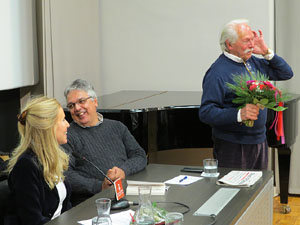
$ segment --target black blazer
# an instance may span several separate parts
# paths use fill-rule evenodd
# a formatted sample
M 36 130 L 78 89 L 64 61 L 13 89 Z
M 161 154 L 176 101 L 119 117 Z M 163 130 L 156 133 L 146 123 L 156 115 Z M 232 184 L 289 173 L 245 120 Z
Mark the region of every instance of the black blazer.
M 51 190 L 44 179 L 41 167 L 34 153 L 30 150 L 29 150 L 21 156 L 10 174 L 8 180 L 9 187 L 11 192 L 9 212 L 5 219 L 5 225 L 19 224 L 36 225 L 44 224 L 51 219 L 57 208 L 59 203 L 59 198 L 57 189 L 55 188 Z M 65 180 L 65 184 L 67 191 L 67 196 L 63 203 L 62 213 L 71 208 L 70 198 L 71 190 L 70 184 Z

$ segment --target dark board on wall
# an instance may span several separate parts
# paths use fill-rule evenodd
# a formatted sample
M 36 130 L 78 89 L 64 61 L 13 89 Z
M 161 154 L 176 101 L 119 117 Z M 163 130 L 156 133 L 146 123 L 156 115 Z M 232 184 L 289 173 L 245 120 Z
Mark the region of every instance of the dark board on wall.
M 11 152 L 16 146 L 18 142 L 17 119 L 17 114 L 19 113 L 20 109 L 20 90 L 18 89 L 11 89 L 13 90 L 0 91 L 0 128 L 0 152 Z

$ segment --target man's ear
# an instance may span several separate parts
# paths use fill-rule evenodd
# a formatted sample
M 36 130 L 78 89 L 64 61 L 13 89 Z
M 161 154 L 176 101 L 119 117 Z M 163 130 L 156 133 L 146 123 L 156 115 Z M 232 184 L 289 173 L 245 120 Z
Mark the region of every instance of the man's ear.
M 96 108 L 98 107 L 98 102 L 96 97 L 94 100 Z
M 227 40 L 225 42 L 227 50 L 229 50 L 229 52 L 232 48 L 232 47 L 231 43 Z

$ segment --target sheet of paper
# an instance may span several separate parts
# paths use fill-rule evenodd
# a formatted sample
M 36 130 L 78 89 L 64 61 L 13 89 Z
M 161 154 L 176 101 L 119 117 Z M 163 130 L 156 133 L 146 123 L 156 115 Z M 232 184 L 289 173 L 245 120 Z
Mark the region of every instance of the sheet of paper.
M 177 176 L 171 179 L 164 182 L 164 183 L 169 184 L 186 185 L 188 185 L 197 181 L 203 179 L 203 177 L 199 177 L 186 175 L 180 175 L 178 176 Z
M 135 212 L 132 210 L 128 210 L 113 214 L 110 214 L 110 216 L 112 220 L 112 225 L 127 225 L 131 222 L 132 218 L 131 218 L 130 214 L 133 216 Z M 79 224 L 86 225 L 92 225 L 92 219 L 88 219 L 90 220 L 86 220 L 78 221 Z
M 236 186 L 243 187 L 247 187 L 252 186 L 255 182 L 262 177 L 262 171 L 232 171 L 217 181 L 217 184 L 221 185 Z

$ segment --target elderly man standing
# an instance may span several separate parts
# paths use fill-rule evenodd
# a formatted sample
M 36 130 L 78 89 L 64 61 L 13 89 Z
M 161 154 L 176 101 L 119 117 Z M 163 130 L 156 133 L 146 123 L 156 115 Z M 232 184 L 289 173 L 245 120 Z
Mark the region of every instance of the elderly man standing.
M 102 170 L 110 179 L 114 181 L 119 178 L 123 179 L 127 176 L 138 172 L 145 168 L 147 161 L 145 152 L 128 130 L 126 126 L 120 122 L 103 118 L 101 114 L 96 111 L 98 105 L 97 96 L 91 84 L 84 80 L 79 79 L 74 81 L 71 85 L 66 88 L 64 94 L 67 101 L 67 107 L 70 111 L 73 120 L 68 131 L 68 143 L 63 146 L 70 155 L 70 165 L 67 174 L 72 185 L 72 195 L 71 197 L 73 204 L 77 204 L 91 196 L 110 186 L 110 182 L 100 174 L 91 164 L 83 162 L 73 157 L 72 152 L 79 154 L 89 160 Z
M 221 34 L 220 41 L 221 48 L 223 52 L 206 73 L 203 82 L 203 92 L 199 116 L 201 121 L 208 124 L 212 127 L 212 133 L 214 144 L 214 157 L 218 159 L 220 167 L 226 167 L 248 169 L 266 169 L 268 161 L 268 146 L 266 138 L 266 130 L 265 126 L 267 117 L 267 109 L 261 110 L 255 104 L 248 104 L 243 108 L 238 110 L 232 101 L 236 96 L 226 87 L 226 82 L 233 84 L 232 75 L 252 73 L 260 72 L 268 76 L 270 80 L 283 80 L 290 79 L 293 75 L 292 69 L 284 60 L 269 49 L 264 41 L 261 29 L 258 34 L 250 28 L 247 20 L 235 20 L 226 24 Z M 254 127 L 246 127 L 240 123 L 247 120 L 255 120 Z M 251 54 L 252 53 L 263 56 L 259 58 Z

